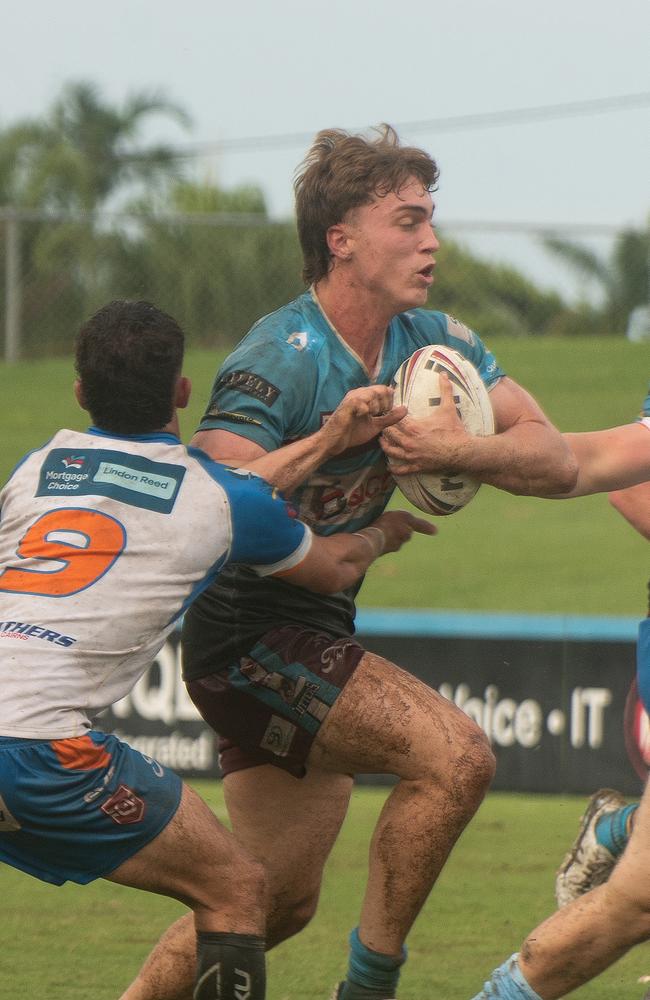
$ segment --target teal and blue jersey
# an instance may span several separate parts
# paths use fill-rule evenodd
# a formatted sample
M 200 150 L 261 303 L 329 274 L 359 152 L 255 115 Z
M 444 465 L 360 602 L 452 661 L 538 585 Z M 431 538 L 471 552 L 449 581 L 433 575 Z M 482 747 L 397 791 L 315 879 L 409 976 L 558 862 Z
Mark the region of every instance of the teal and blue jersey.
M 200 430 L 219 429 L 235 433 L 270 451 L 318 432 L 349 390 L 376 384 L 390 385 L 399 366 L 416 350 L 430 344 L 444 344 L 462 353 L 477 369 L 489 390 L 505 374 L 479 337 L 456 319 L 444 313 L 417 309 L 397 315 L 390 321 L 375 372 L 371 372 L 331 325 L 311 290 L 256 323 L 219 369 Z M 230 566 L 189 612 L 206 620 L 206 654 L 186 656 L 186 677 L 200 677 L 210 672 L 216 658 L 243 655 L 252 641 L 277 624 L 303 624 L 341 637 L 353 631 L 355 589 L 329 596 L 309 594 L 279 580 L 260 581 L 244 568 Z M 377 438 L 324 462 L 289 498 L 300 519 L 310 525 L 317 534 L 326 535 L 342 531 L 353 532 L 375 520 L 385 508 L 396 486 Z M 224 645 L 216 634 L 227 635 Z

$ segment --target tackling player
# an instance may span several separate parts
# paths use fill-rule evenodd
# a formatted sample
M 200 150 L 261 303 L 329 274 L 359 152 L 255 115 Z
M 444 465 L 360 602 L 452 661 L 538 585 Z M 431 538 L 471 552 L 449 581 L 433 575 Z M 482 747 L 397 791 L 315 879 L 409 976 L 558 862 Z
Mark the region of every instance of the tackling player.
M 647 786 L 639 805 L 627 805 L 619 794 L 605 789 L 595 794 L 585 815 L 577 841 L 559 871 L 556 889 L 561 908 L 528 935 L 520 950 L 497 969 L 474 1000 L 556 1000 L 599 975 L 636 944 L 650 939 L 650 889 L 647 877 L 650 866 L 650 792 Z M 610 499 L 644 537 L 650 539 L 650 481 L 646 481 L 650 475 L 650 394 L 638 423 L 590 433 L 566 435 L 579 463 L 578 482 L 570 496 L 615 490 Z M 646 708 L 650 713 L 650 608 L 648 617 L 641 622 L 637 650 L 637 676 L 639 691 Z
M 64 429 L 23 459 L 0 494 L 0 860 L 56 886 L 68 880 L 83 884 L 101 878 L 178 898 L 193 910 L 198 955 L 194 998 L 222 997 L 264 997 L 264 877 L 261 866 L 218 822 L 211 811 L 174 773 L 115 738 L 93 728 L 92 718 L 126 694 L 151 662 L 187 605 L 230 563 L 248 563 L 259 578 L 271 575 L 327 593 L 360 577 L 380 551 L 396 550 L 416 530 L 432 534 L 432 526 L 403 512 L 387 513 L 362 533 L 331 541 L 315 537 L 306 525 L 289 514 L 285 500 L 260 477 L 218 466 L 197 448 L 188 450 L 179 442 L 176 409 L 187 404 L 191 385 L 181 374 L 184 335 L 174 320 L 146 302 L 114 302 L 99 310 L 81 329 L 76 348 L 77 398 L 95 423 L 86 434 Z M 301 442 L 287 452 L 293 477 L 301 475 L 339 449 L 357 445 L 403 414 L 391 409 L 391 390 L 379 386 L 349 394 L 308 449 Z M 283 467 L 277 460 L 259 464 L 270 477 Z

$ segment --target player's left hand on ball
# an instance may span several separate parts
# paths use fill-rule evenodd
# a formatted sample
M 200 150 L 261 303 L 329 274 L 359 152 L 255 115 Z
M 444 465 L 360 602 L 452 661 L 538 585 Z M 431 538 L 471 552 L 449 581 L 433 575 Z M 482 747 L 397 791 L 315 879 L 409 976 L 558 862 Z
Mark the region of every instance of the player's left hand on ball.
M 332 455 L 376 438 L 383 430 L 395 424 L 403 418 L 407 412 L 404 406 L 393 407 L 393 389 L 383 385 L 377 385 L 349 391 L 323 427 L 323 433 L 327 438 Z

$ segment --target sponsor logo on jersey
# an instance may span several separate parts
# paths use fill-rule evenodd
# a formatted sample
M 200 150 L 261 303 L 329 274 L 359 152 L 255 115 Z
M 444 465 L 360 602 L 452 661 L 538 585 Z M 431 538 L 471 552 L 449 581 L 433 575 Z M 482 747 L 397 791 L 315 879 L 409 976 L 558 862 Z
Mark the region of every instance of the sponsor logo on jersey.
M 451 315 L 447 315 L 446 318 L 448 334 L 473 346 L 476 342 L 476 337 L 472 330 L 470 329 Z
M 96 496 L 101 494 L 131 505 L 163 513 L 171 513 L 186 471 L 184 466 L 152 460 L 139 455 L 104 448 L 91 451 L 82 456 L 62 449 L 54 449 L 48 453 L 42 465 L 36 496 Z
M 99 483 L 115 483 L 124 488 L 160 498 L 167 499 L 173 495 L 177 486 L 177 480 L 173 477 L 167 476 L 160 473 L 154 475 L 128 465 L 109 462 L 100 462 L 99 468 L 93 477 L 93 481 Z
M 56 645 L 68 647 L 76 643 L 77 639 L 50 629 L 47 626 L 9 620 L 0 622 L 0 638 L 10 638 L 24 640 L 35 638 L 49 641 Z
M 288 344 L 298 351 L 304 351 L 308 345 L 308 334 L 304 331 L 292 333 L 287 339 Z
M 100 806 L 101 811 L 108 815 L 117 825 L 131 825 L 139 822 L 143 819 L 146 808 L 145 802 L 129 787 L 121 784 L 115 793 Z
M 220 419 L 226 421 L 243 424 L 261 426 L 261 421 L 248 415 L 232 411 L 224 411 L 219 409 L 217 405 L 209 408 L 204 415 L 203 420 L 208 418 L 215 419 Z
M 394 488 L 394 481 L 384 462 L 381 460 L 374 465 L 343 474 L 336 478 L 328 477 L 324 481 L 317 476 L 312 479 L 300 497 L 298 508 L 298 517 L 309 524 L 328 526 L 335 524 L 343 526 L 353 518 L 366 517 L 367 523 L 383 510 Z
M 227 373 L 215 385 L 215 393 L 224 388 L 234 389 L 257 399 L 270 407 L 274 404 L 281 392 L 276 386 L 255 373 L 242 370 L 238 370 Z

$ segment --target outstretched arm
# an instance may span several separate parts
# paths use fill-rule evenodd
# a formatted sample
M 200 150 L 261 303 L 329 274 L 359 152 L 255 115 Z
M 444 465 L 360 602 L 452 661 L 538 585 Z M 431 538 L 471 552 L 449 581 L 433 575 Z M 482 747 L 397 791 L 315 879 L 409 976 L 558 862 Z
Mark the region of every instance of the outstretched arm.
M 465 429 L 453 403 L 453 388 L 446 375 L 441 375 L 441 405 L 422 421 L 408 418 L 383 433 L 381 441 L 393 471 L 397 475 L 421 471 L 463 473 L 481 481 L 516 494 L 545 496 L 571 490 L 576 480 L 576 462 L 569 446 L 529 393 L 509 378 L 502 378 L 490 393 L 495 418 L 496 434 L 484 437 L 471 436 Z
M 267 452 L 257 444 L 241 436 L 228 431 L 218 430 L 198 431 L 191 443 L 202 449 L 215 460 L 236 466 L 243 466 L 259 475 L 286 493 L 290 493 L 314 470 L 332 456 L 377 437 L 384 430 L 402 419 L 407 410 L 402 406 L 393 408 L 393 390 L 386 386 L 373 386 L 349 391 L 324 426 L 311 435 L 271 452 Z
M 276 574 L 292 584 L 320 593 L 334 593 L 353 585 L 363 576 L 371 564 L 383 554 L 396 551 L 415 534 L 435 535 L 437 530 L 433 524 L 406 511 L 389 511 L 381 515 L 373 524 L 354 533 L 341 532 L 331 536 L 313 536 L 312 545 L 305 559 L 292 569 Z
M 568 433 L 564 435 L 578 462 L 578 478 L 572 490 L 566 494 L 571 497 L 622 489 L 650 479 L 650 429 L 645 422 L 637 422 L 603 430 L 581 433 Z

